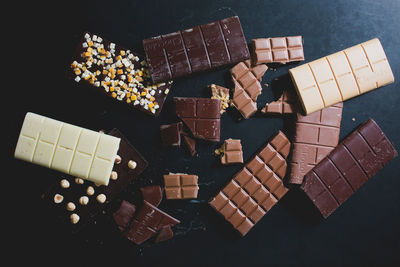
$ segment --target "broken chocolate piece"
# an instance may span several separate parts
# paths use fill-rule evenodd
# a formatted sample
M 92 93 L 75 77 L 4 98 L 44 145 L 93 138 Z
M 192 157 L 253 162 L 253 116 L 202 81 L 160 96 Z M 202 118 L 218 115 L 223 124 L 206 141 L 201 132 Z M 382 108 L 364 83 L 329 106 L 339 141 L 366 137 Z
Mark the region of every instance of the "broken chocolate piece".
M 120 207 L 113 215 L 114 220 L 118 227 L 121 232 L 124 232 L 129 225 L 134 214 L 135 214 L 136 210 L 136 206 L 132 204 L 127 201 L 123 200 Z
M 155 243 L 157 243 L 171 239 L 174 235 L 174 234 L 170 225 L 169 225 L 162 227 L 162 228 L 156 238 Z
M 165 125 L 161 125 L 160 128 L 161 138 L 164 145 L 168 147 L 169 146 L 180 146 L 181 142 L 181 138 L 180 136 L 182 129 L 182 122 L 178 122 L 180 123 L 176 123 Z
M 161 202 L 163 196 L 161 188 L 159 185 L 149 185 L 151 186 L 147 186 L 140 188 L 140 189 L 142 193 L 143 199 L 144 200 L 148 202 L 157 207 Z

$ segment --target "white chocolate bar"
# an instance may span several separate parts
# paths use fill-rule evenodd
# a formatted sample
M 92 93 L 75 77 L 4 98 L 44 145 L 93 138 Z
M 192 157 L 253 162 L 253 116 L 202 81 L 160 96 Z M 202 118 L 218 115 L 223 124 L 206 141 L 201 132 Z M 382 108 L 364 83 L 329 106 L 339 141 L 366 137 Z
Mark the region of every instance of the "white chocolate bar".
M 19 159 L 30 162 L 49 168 L 103 185 L 108 185 L 109 180 L 114 163 L 119 147 L 120 139 L 115 137 L 65 123 L 39 115 L 34 113 L 28 112 L 25 117 L 16 147 L 14 156 Z
M 308 114 L 351 98 L 362 94 L 377 88 L 394 82 L 394 77 L 382 46 L 378 38 L 371 40 L 330 55 L 288 70 L 295 85 L 296 89 L 304 110 Z

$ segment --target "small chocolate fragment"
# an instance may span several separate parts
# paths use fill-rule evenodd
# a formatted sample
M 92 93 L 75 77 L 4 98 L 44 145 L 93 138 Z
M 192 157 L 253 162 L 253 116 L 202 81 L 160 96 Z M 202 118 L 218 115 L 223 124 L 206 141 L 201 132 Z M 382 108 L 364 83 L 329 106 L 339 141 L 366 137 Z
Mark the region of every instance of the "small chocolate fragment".
M 183 127 L 182 122 L 178 122 L 180 123 L 176 123 L 165 125 L 161 125 L 160 128 L 161 138 L 164 145 L 165 146 L 169 147 L 170 146 L 180 146 L 181 142 L 181 137 L 182 125 Z
M 193 175 L 178 173 L 171 173 L 164 176 L 165 191 L 165 195 L 167 199 L 190 199 L 197 198 L 198 190 L 199 190 L 198 183 L 198 175 Z
M 238 139 L 230 139 L 232 138 L 225 140 L 222 149 L 223 154 L 221 156 L 221 164 L 226 164 L 243 163 L 243 155 L 241 141 Z
M 186 133 L 182 133 L 185 143 L 192 157 L 193 156 L 194 156 L 196 152 L 195 146 L 196 144 L 196 140 L 190 136 L 190 135 Z
M 280 63 L 284 64 L 290 62 L 296 61 L 300 61 L 304 60 L 303 43 L 302 36 L 290 36 L 288 37 L 265 38 L 253 39 L 252 42 L 252 57 L 255 64 L 270 63 Z
M 195 138 L 203 139 L 211 141 L 220 141 L 220 100 L 216 99 L 202 98 L 174 97 L 174 99 L 176 114 L 185 124 L 188 127 Z
M 388 163 L 399 154 L 373 119 L 370 119 L 342 141 L 332 152 L 314 167 L 311 171 L 306 174 L 301 188 L 319 210 L 325 219 L 331 214 L 345 201 L 351 196 L 366 182 Z
M 209 70 L 228 64 L 233 64 L 243 60 L 248 59 L 250 55 L 245 37 L 238 17 L 235 16 L 192 28 L 150 38 L 143 40 L 143 45 L 153 82 L 162 82 L 194 73 L 202 71 Z
M 286 136 L 281 132 L 275 135 L 266 146 L 252 158 L 216 196 L 209 201 L 210 205 L 228 221 L 232 224 L 235 229 L 243 236 L 284 196 L 288 190 L 283 183 L 283 179 L 286 173 L 287 165 L 286 160 L 290 150 L 290 143 Z
M 231 75 L 235 85 L 232 103 L 246 119 L 253 115 L 257 110 L 257 105 L 256 101 L 259 94 L 261 94 L 262 88 L 260 81 L 268 68 L 266 65 L 251 66 L 251 60 L 247 60 L 236 65 L 231 69 Z
M 141 244 L 155 235 L 165 226 L 173 226 L 181 222 L 180 221 L 167 214 L 148 202 L 143 200 L 143 205 L 138 212 L 133 221 L 130 227 L 126 233 L 126 237 L 130 240 L 136 244 L 140 245 Z
M 297 102 L 296 93 L 292 90 L 284 90 L 282 94 L 279 98 L 278 100 L 268 103 L 266 105 L 261 111 L 262 114 L 271 115 L 288 115 L 295 114 L 297 111 Z
M 339 141 L 340 129 L 342 115 L 343 103 L 338 103 L 338 104 L 331 106 L 305 116 L 297 112 L 297 120 L 295 124 L 295 133 L 293 141 L 293 149 L 290 161 L 290 168 L 289 183 L 296 184 L 302 184 L 304 176 L 307 173 L 336 147 Z
M 165 241 L 171 239 L 174 235 L 174 234 L 170 225 L 169 225 L 162 227 L 160 231 L 155 240 L 155 243 L 159 243 L 163 241 Z
M 120 207 L 113 215 L 114 220 L 118 227 L 121 232 L 124 232 L 129 225 L 136 211 L 136 206 L 124 200 L 121 203 Z
M 213 84 L 209 85 L 209 87 L 212 94 L 211 99 L 219 99 L 221 104 L 221 108 L 220 112 L 222 115 L 229 106 L 230 100 L 230 91 L 229 89 L 218 85 Z
M 142 193 L 143 199 L 144 200 L 148 202 L 157 207 L 161 202 L 163 194 L 162 193 L 161 187 L 158 185 L 151 185 L 149 186 L 141 187 L 140 189 Z

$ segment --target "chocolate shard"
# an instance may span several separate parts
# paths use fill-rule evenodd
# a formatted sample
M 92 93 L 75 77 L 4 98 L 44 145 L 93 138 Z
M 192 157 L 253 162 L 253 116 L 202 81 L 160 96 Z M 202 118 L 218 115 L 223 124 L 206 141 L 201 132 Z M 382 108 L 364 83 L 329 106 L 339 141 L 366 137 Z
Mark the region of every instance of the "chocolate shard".
M 143 40 L 143 45 L 153 82 L 162 82 L 194 73 L 202 71 L 209 70 L 228 64 L 233 64 L 243 60 L 248 59 L 250 55 L 245 37 L 238 17 L 234 16 L 192 28 L 150 38 Z
M 126 237 L 134 243 L 139 245 L 156 235 L 163 227 L 168 226 L 173 226 L 181 222 L 180 221 L 167 214 L 148 202 L 143 200 L 143 204 L 135 217 L 130 227 L 126 233 Z
M 219 142 L 220 138 L 220 100 L 216 99 L 202 98 L 174 97 L 176 115 L 182 120 L 192 133 L 193 137 L 206 140 Z
M 175 123 L 166 125 L 162 125 L 160 126 L 160 130 L 162 142 L 166 147 L 174 146 L 179 147 L 181 143 L 181 137 L 182 125 L 183 127 L 182 122 L 178 122 L 180 123 Z
M 114 220 L 116 224 L 121 232 L 124 232 L 130 224 L 131 221 L 136 211 L 136 206 L 132 204 L 127 201 L 123 200 L 121 203 L 120 207 L 113 215 Z
M 196 152 L 195 146 L 196 144 L 196 140 L 190 136 L 190 135 L 186 133 L 182 133 L 185 143 L 188 149 L 191 156 L 194 156 Z
M 171 239 L 174 235 L 174 234 L 170 225 L 166 225 L 168 226 L 163 226 L 157 236 L 155 240 L 155 243 L 159 243 L 163 241 L 165 241 Z
M 151 185 L 149 186 L 141 187 L 140 189 L 142 193 L 143 199 L 156 207 L 161 203 L 162 199 L 163 196 L 161 187 L 158 185 Z
M 399 155 L 390 141 L 373 119 L 370 119 L 362 125 L 347 137 L 326 157 L 321 161 L 310 171 L 306 174 L 301 188 L 304 192 L 311 200 L 325 219 L 330 215 L 351 196 L 366 182 L 395 157 Z
M 290 143 L 286 136 L 281 132 L 279 132 L 252 158 L 216 196 L 209 201 L 209 204 L 228 221 L 232 224 L 232 225 L 242 236 L 246 235 L 255 224 L 288 192 L 288 188 L 283 184 L 283 178 L 285 177 L 287 166 L 286 160 L 290 151 Z

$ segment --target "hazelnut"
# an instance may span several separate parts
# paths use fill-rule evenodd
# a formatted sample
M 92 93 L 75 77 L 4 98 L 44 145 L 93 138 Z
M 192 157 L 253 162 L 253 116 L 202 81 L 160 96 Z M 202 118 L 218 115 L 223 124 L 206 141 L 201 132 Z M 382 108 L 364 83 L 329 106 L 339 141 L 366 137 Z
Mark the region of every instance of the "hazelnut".
M 118 177 L 118 173 L 114 171 L 112 171 L 111 174 L 110 178 L 113 180 L 116 180 Z
M 55 194 L 54 198 L 54 202 L 57 204 L 61 203 L 63 200 L 63 196 L 59 194 Z
M 60 182 L 60 186 L 63 188 L 69 188 L 70 184 L 68 180 L 64 179 L 63 178 Z
M 75 178 L 75 183 L 79 184 L 83 184 L 84 182 L 84 180 L 80 178 Z
M 82 196 L 81 198 L 80 196 L 79 203 L 82 205 L 87 205 L 89 201 L 89 198 L 86 196 Z
M 86 193 L 90 196 L 92 196 L 93 195 L 95 191 L 93 187 L 91 186 L 90 185 L 87 189 Z
M 128 167 L 131 169 L 135 169 L 137 165 L 137 163 L 135 161 L 131 160 L 128 162 Z
M 115 164 L 120 164 L 122 159 L 121 158 L 119 155 L 116 155 L 115 162 Z
M 68 211 L 72 211 L 75 210 L 76 207 L 74 203 L 70 202 L 68 202 L 66 206 L 66 208 Z
M 72 224 L 74 224 L 78 223 L 80 218 L 77 214 L 74 213 L 70 215 L 70 220 Z
M 103 194 L 99 194 L 96 198 L 99 203 L 104 203 L 106 200 L 106 196 Z

